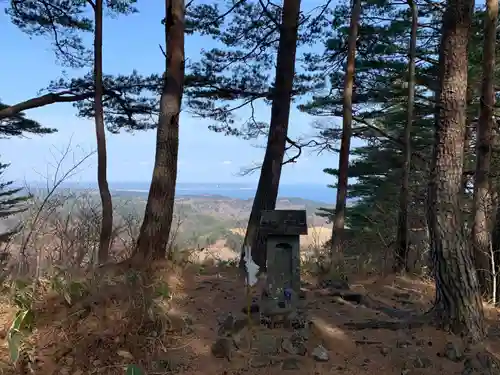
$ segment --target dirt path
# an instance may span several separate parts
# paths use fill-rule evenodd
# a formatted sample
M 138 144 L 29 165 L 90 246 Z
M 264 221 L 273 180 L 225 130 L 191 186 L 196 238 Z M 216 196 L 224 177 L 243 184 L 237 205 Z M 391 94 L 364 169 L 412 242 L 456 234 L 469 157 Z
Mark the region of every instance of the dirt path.
M 399 321 L 411 312 L 420 313 L 429 307 L 433 289 L 426 283 L 398 278 L 357 280 L 351 286 L 351 291 L 346 293 L 334 288 L 318 288 L 312 283 L 305 286 L 308 314 L 312 323 L 305 344 L 307 352 L 293 355 L 285 353 L 280 342 L 294 334 L 282 328 L 271 329 L 251 326 L 244 334 L 250 342 L 240 350 L 235 349 L 231 360 L 214 358 L 211 354 L 211 347 L 218 337 L 218 323 L 230 312 L 236 316 L 247 303 L 243 285 L 232 270 L 205 270 L 204 274 L 186 273 L 184 277 L 184 293 L 189 298 L 180 300 L 177 307 L 192 316 L 195 339 L 190 346 L 191 355 L 186 361 L 190 363 L 188 372 L 194 374 L 236 374 L 247 372 L 254 374 L 276 374 L 285 371 L 291 374 L 313 374 L 332 373 L 355 374 L 435 374 L 439 372 L 446 374 L 480 374 L 488 364 L 477 364 L 476 351 L 484 352 L 484 348 L 467 348 L 458 338 L 447 335 L 430 327 L 420 326 L 395 330 L 393 326 L 388 329 L 357 329 L 365 323 L 371 326 L 388 321 Z M 319 344 L 327 350 L 329 360 L 321 361 L 313 358 L 312 354 Z M 262 337 L 273 336 L 276 340 L 276 350 L 272 348 L 273 344 L 264 344 L 264 349 L 260 348 Z M 494 348 L 500 348 L 498 338 L 492 335 L 486 346 L 495 352 Z M 496 311 L 489 311 L 490 323 L 496 321 Z M 472 369 L 479 366 L 478 372 Z M 475 360 L 465 361 L 467 357 Z
M 311 279 L 304 283 L 305 300 L 304 307 L 310 322 L 306 328 L 268 328 L 258 324 L 246 325 L 222 340 L 219 328 L 230 312 L 237 320 L 245 317 L 241 311 L 248 303 L 244 285 L 234 269 L 226 267 L 207 267 L 195 266 L 182 270 L 161 266 L 157 268 L 154 285 L 144 285 L 130 274 L 109 278 L 89 300 L 68 307 L 60 296 L 49 294 L 37 309 L 37 329 L 28 341 L 32 348 L 35 373 L 51 375 L 124 374 L 127 364 L 137 364 L 149 375 L 174 373 L 190 375 L 248 374 L 359 374 L 410 375 L 442 373 L 468 375 L 499 374 L 493 355 L 500 350 L 498 315 L 496 310 L 487 309 L 490 337 L 482 347 L 468 347 L 460 339 L 423 325 L 394 327 L 394 322 L 400 322 L 411 313 L 418 313 L 427 309 L 433 292 L 431 285 L 419 281 L 392 277 L 359 279 L 352 282 L 349 291 L 339 289 L 335 283 L 319 288 Z M 232 355 L 217 358 L 212 354 L 215 342 L 229 343 Z M 6 358 L 8 348 L 3 344 L 3 373 L 16 373 Z M 7 326 L 13 311 L 6 308 L 2 315 Z M 152 289 L 155 297 L 153 304 L 147 302 Z M 381 322 L 392 322 L 383 326 Z

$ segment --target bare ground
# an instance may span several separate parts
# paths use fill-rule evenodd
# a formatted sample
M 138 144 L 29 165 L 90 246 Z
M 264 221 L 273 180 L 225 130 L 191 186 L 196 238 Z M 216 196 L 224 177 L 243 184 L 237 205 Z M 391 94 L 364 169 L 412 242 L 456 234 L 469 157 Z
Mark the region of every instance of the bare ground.
M 495 356 L 500 349 L 500 327 L 497 309 L 486 308 L 490 335 L 482 346 L 468 346 L 458 338 L 425 325 L 410 327 L 393 323 L 402 321 L 409 312 L 423 312 L 430 306 L 433 290 L 432 285 L 417 279 L 393 277 L 353 277 L 350 293 L 332 288 L 318 288 L 313 278 L 304 277 L 308 316 L 311 321 L 306 355 L 287 355 L 278 344 L 276 353 L 257 353 L 255 343 L 264 335 L 275 337 L 279 341 L 291 334 L 283 328 L 266 328 L 251 324 L 245 332 L 249 347 L 234 351 L 230 361 L 226 358 L 214 358 L 210 349 L 218 337 L 218 322 L 229 312 L 236 314 L 249 302 L 243 283 L 236 270 L 226 267 L 192 265 L 184 270 L 162 262 L 156 265 L 153 276 L 147 277 L 134 271 L 116 270 L 88 284 L 89 295 L 69 305 L 57 294 L 48 291 L 36 306 L 36 330 L 26 343 L 33 351 L 32 366 L 34 373 L 48 375 L 124 374 L 127 364 L 137 364 L 148 374 L 275 374 L 286 372 L 292 374 L 383 374 L 387 375 L 450 374 L 496 374 Z M 9 362 L 6 342 L 1 347 L 0 374 L 23 374 L 23 366 L 14 367 Z M 15 310 L 5 303 L 1 307 L 0 318 L 5 329 L 11 324 Z M 317 361 L 311 354 L 319 344 L 327 349 L 328 361 Z

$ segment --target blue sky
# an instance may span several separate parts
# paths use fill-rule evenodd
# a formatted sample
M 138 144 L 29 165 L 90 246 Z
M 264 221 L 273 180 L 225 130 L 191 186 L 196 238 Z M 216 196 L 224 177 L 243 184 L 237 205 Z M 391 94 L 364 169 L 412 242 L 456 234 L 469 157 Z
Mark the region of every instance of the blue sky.
M 182 114 L 180 126 L 179 182 L 250 182 L 258 180 L 258 173 L 243 177 L 238 175 L 240 170 L 262 160 L 264 149 L 255 145 L 263 146 L 265 140 L 247 141 L 214 133 L 208 129 L 209 121 L 191 118 L 186 114 Z M 71 140 L 74 157 L 78 158 L 95 148 L 94 122 L 76 117 L 74 109 L 68 104 L 55 104 L 44 108 L 28 111 L 27 115 L 45 125 L 59 129 L 58 133 L 42 137 L 33 136 L 28 139 L 17 139 L 1 140 L 1 161 L 13 163 L 6 174 L 9 179 L 35 181 L 44 180 L 45 176 L 53 174 L 53 165 L 58 150 L 66 147 Z M 129 73 L 134 69 L 146 74 L 160 72 L 165 64 L 158 45 L 163 43 L 163 29 L 160 21 L 164 12 L 162 1 L 139 1 L 139 13 L 129 16 L 112 19 L 106 17 L 104 25 L 104 73 Z M 1 100 L 7 104 L 18 102 L 37 95 L 38 91 L 46 86 L 50 80 L 59 77 L 64 72 L 72 76 L 79 73 L 57 65 L 49 40 L 42 37 L 29 38 L 10 23 L 8 17 L 0 12 L 0 33 L 4 50 L 9 52 L 0 62 Z M 155 147 L 155 131 L 130 134 L 108 135 L 108 181 L 150 181 Z M 333 183 L 332 178 L 322 172 L 323 168 L 337 166 L 338 160 L 337 155 L 331 154 L 318 155 L 306 152 L 296 164 L 284 166 L 282 183 L 313 183 L 324 184 Z M 290 137 L 313 135 L 315 130 L 310 125 L 315 119 L 294 109 L 291 114 Z M 207 40 L 189 36 L 186 41 L 186 58 L 196 59 L 201 48 L 211 48 Z M 95 156 L 87 161 L 72 180 L 91 182 L 96 180 Z M 260 120 L 269 121 L 270 108 L 262 106 L 257 109 Z M 308 0 L 302 3 L 311 7 L 320 1 Z M 71 157 L 63 167 L 68 168 L 72 161 Z

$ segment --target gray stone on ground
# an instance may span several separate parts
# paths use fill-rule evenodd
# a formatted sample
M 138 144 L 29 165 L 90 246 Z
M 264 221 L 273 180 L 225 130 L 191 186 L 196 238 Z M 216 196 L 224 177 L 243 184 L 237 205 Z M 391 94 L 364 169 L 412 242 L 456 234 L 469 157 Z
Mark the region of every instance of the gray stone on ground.
M 444 357 L 454 362 L 459 362 L 463 360 L 464 358 L 464 348 L 462 344 L 457 342 L 449 341 L 445 344 L 445 348 L 443 354 Z
M 285 371 L 289 371 L 298 370 L 301 368 L 301 361 L 297 358 L 289 357 L 291 358 L 285 358 L 282 363 L 281 369 Z
M 329 354 L 326 348 L 321 345 L 318 345 L 318 346 L 314 348 L 311 354 L 314 359 L 319 362 L 327 362 L 329 359 Z
M 381 347 L 380 349 L 380 353 L 384 356 L 385 356 L 389 355 L 390 351 L 390 349 L 386 347 Z
M 266 355 L 259 355 L 251 358 L 249 363 L 252 368 L 264 368 L 272 364 L 272 358 Z
M 219 358 L 225 358 L 230 361 L 231 361 L 232 357 L 233 347 L 233 339 L 230 337 L 220 337 L 212 344 L 211 348 L 211 352 L 214 357 Z
M 247 316 L 236 316 L 230 313 L 224 318 L 219 320 L 218 336 L 229 336 L 237 334 L 247 327 L 249 323 Z
M 412 342 L 411 342 L 407 340 L 398 340 L 396 343 L 396 347 L 399 348 L 406 348 L 412 345 Z
M 413 357 L 412 363 L 414 368 L 423 369 L 423 368 L 427 368 L 432 366 L 432 362 L 429 358 L 424 355 L 418 352 L 414 359 Z
M 234 345 L 237 349 L 242 351 L 246 351 L 250 350 L 251 346 L 251 341 L 248 334 L 248 330 L 244 328 L 244 330 L 232 336 Z
M 272 334 L 265 332 L 267 333 L 261 333 L 257 334 L 253 342 L 252 346 L 258 354 L 263 355 L 275 355 L 279 354 L 281 346 L 281 338 L 277 337 L 276 334 Z

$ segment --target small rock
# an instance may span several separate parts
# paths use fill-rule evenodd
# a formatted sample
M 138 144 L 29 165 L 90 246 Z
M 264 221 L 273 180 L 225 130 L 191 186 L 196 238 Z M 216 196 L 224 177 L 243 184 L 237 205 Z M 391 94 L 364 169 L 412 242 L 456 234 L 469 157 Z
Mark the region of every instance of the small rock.
M 71 367 L 73 365 L 74 361 L 74 357 L 70 356 L 69 356 L 65 358 L 65 363 L 66 365 Z
M 266 333 L 263 333 L 256 336 L 253 345 L 258 353 L 262 355 L 275 355 L 279 353 L 281 346 L 281 339 L 280 339 L 274 335 Z
M 325 362 L 329 360 L 329 355 L 327 350 L 322 345 L 318 345 L 318 346 L 314 348 L 311 354 L 313 358 L 317 361 L 321 362 Z
M 454 362 L 460 362 L 464 357 L 464 352 L 463 348 L 461 344 L 454 342 L 450 341 L 448 342 L 447 342 L 443 353 L 446 358 Z
M 396 344 L 396 347 L 399 348 L 406 348 L 412 345 L 412 343 L 408 341 L 402 340 L 398 340 Z
M 220 337 L 212 344 L 211 351 L 212 355 L 217 358 L 225 358 L 229 360 L 230 361 L 232 357 L 233 341 L 231 338 L 227 337 Z
M 272 359 L 268 356 L 262 355 L 261 355 L 251 358 L 250 362 L 250 366 L 254 368 L 263 368 L 268 366 L 271 365 L 272 361 Z
M 307 349 L 302 339 L 298 339 L 291 337 L 293 338 L 285 338 L 282 340 L 281 347 L 285 353 L 296 355 L 304 356 L 306 354 L 307 350 Z
M 220 325 L 218 331 L 218 336 L 230 336 L 238 333 L 248 326 L 249 320 L 248 322 L 248 317 L 244 316 L 240 317 L 236 317 L 231 314 L 230 313 Z
M 299 370 L 300 368 L 300 361 L 296 358 L 286 358 L 282 363 L 281 369 L 285 371 L 288 370 Z
M 390 349 L 386 347 L 382 347 L 381 349 L 380 347 L 380 353 L 384 356 L 386 356 L 390 353 Z
M 432 361 L 429 358 L 417 355 L 417 356 L 413 361 L 413 366 L 416 368 L 427 368 L 431 366 L 432 365 Z
M 292 354 L 292 355 L 296 354 L 295 351 L 295 349 L 291 340 L 287 338 L 285 338 L 282 340 L 281 347 L 285 353 Z
M 248 330 L 244 330 L 240 332 L 239 333 L 232 336 L 234 345 L 235 345 L 237 349 L 245 351 L 249 350 L 251 346 L 251 342 L 247 334 Z
M 123 358 L 125 359 L 132 360 L 134 359 L 134 358 L 130 352 L 123 350 L 118 350 L 116 354 Z

